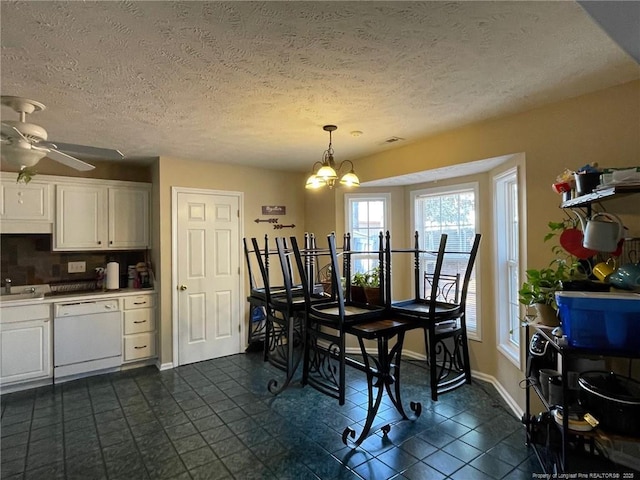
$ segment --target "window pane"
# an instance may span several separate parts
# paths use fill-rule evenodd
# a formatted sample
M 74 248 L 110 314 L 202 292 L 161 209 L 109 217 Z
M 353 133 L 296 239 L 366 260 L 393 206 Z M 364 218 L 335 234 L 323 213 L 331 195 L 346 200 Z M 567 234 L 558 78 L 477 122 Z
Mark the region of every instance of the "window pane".
M 494 178 L 495 211 L 494 209 L 496 250 L 496 309 L 498 324 L 498 348 L 515 364 L 520 366 L 520 347 L 521 338 L 520 317 L 521 307 L 518 301 L 518 292 L 520 284 L 519 273 L 520 269 L 519 256 L 519 205 L 517 173 L 518 169 L 514 168 L 495 177 Z
M 415 201 L 416 223 L 415 227 L 419 234 L 420 247 L 425 250 L 434 251 L 438 250 L 441 234 L 447 234 L 447 250 L 461 253 L 447 255 L 443 264 L 442 273 L 464 275 L 469 256 L 462 252 L 470 252 L 476 232 L 476 208 L 475 191 L 470 189 L 452 191 L 421 195 L 417 196 Z M 474 269 L 470 280 L 467 301 L 467 329 L 472 332 L 477 331 L 476 318 L 476 282 Z M 425 273 L 433 272 L 435 265 L 435 257 L 423 257 L 421 267 Z
M 380 247 L 379 234 L 387 229 L 385 223 L 387 202 L 385 198 L 348 198 L 348 210 L 347 215 L 348 221 L 347 230 L 351 235 L 351 250 L 365 252 L 373 252 L 373 254 L 367 255 L 365 254 L 352 257 L 352 273 L 359 272 L 367 272 L 376 267 L 379 263 L 377 253 Z

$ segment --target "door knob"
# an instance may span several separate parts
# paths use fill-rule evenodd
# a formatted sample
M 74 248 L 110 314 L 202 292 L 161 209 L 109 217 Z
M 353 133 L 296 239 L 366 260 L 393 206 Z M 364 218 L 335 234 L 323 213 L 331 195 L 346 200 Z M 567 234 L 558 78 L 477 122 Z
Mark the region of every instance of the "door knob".
M 184 291 L 187 290 L 187 286 L 185 285 L 180 285 L 179 288 L 180 291 Z

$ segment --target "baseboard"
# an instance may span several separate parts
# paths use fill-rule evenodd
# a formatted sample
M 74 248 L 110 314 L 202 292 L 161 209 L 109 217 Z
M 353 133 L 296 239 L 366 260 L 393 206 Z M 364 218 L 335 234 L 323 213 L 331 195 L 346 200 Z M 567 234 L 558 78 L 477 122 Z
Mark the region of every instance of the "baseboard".
M 52 376 L 47 378 L 41 379 L 23 382 L 23 383 L 18 382 L 18 383 L 11 385 L 2 384 L 0 387 L 0 396 L 6 394 L 14 393 L 19 391 L 42 387 L 47 386 L 53 386 L 53 380 Z
M 172 362 L 162 363 L 162 364 L 158 361 L 156 361 L 155 364 L 159 371 L 170 370 L 168 369 L 173 369 L 174 367 Z
M 490 375 L 472 370 L 472 377 L 485 382 L 491 383 L 505 402 L 509 407 L 513 413 L 518 419 L 522 418 L 524 412 L 514 399 L 510 396 L 508 392 L 496 378 Z

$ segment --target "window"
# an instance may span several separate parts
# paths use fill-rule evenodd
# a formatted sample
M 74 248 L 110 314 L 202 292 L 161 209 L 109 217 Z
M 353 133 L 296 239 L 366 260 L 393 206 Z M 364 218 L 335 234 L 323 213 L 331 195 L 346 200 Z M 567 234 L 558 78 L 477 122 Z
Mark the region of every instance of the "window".
M 434 251 L 438 249 L 441 234 L 447 233 L 447 251 L 469 252 L 472 246 L 476 232 L 478 206 L 477 208 L 477 183 L 461 185 L 423 190 L 412 192 L 413 200 L 413 213 L 415 229 L 418 233 L 420 248 L 424 250 Z M 476 282 L 477 261 L 473 271 L 469 285 L 466 313 L 467 329 L 470 338 L 480 339 L 480 326 L 477 320 L 479 294 Z M 456 256 L 448 255 L 441 270 L 443 274 L 459 274 L 463 277 L 468 260 L 468 255 L 461 254 Z M 435 266 L 435 257 L 423 256 L 421 260 L 421 276 L 432 271 Z M 425 289 L 422 284 L 420 288 Z
M 519 205 L 517 168 L 513 168 L 494 177 L 494 207 L 496 250 L 496 311 L 498 319 L 498 349 L 520 368 L 520 308 L 518 300 L 519 278 L 519 230 L 520 226 L 518 205 Z
M 389 221 L 388 214 L 388 207 L 390 200 L 390 194 L 346 194 L 345 198 L 346 202 L 346 231 L 351 234 L 351 250 L 357 251 L 378 252 L 380 247 L 379 240 L 379 234 L 388 230 Z M 354 255 L 351 268 L 352 274 L 358 272 L 365 273 L 378 266 L 378 254 L 374 253 L 370 255 Z

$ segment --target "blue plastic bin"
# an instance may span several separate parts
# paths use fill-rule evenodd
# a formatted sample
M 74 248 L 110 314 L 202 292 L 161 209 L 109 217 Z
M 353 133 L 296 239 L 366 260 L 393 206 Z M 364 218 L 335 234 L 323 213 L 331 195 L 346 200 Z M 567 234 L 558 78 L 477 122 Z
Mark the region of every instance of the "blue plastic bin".
M 640 351 L 640 336 L 638 332 L 640 325 L 640 294 L 634 293 L 582 292 L 562 291 L 556 293 L 556 297 L 563 334 L 567 336 L 568 344 L 573 347 L 585 348 L 604 349 L 615 351 Z

